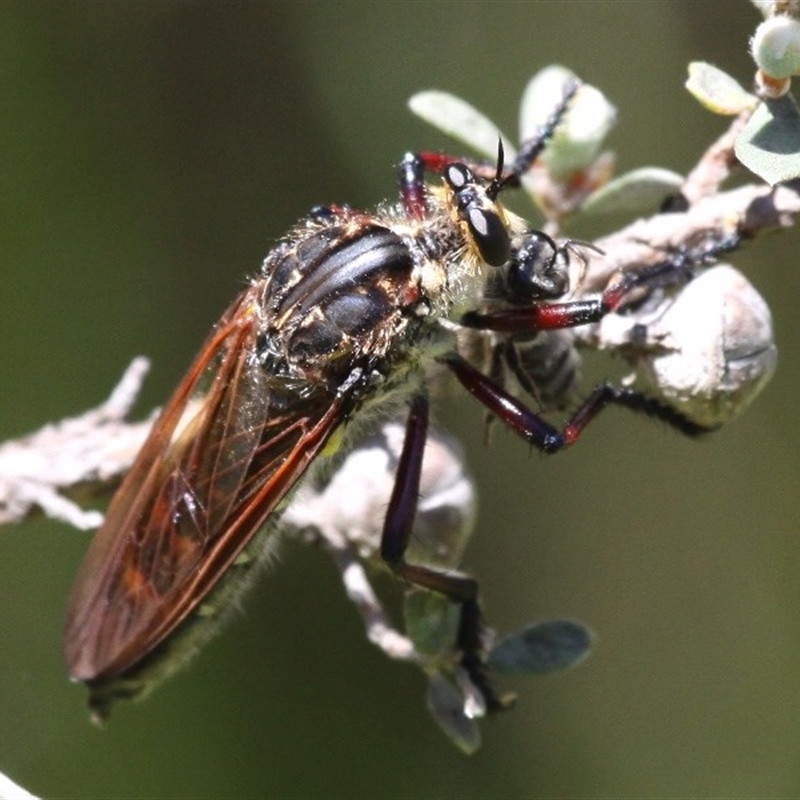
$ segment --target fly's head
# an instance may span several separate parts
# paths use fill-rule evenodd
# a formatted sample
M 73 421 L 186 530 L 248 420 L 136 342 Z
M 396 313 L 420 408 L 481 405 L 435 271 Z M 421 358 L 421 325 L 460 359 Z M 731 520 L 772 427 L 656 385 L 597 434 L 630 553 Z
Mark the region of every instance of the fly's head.
M 497 196 L 511 183 L 503 178 L 502 154 L 493 179 L 487 179 L 465 163 L 454 162 L 444 166 L 442 185 L 432 189 L 432 197 L 440 209 L 441 222 L 438 230 L 439 256 L 445 268 L 453 311 L 457 314 L 461 299 L 474 304 L 481 297 L 493 303 L 516 306 L 561 298 L 570 291 L 570 254 L 576 254 L 583 260 L 580 250 L 581 243 L 569 241 L 561 246 L 545 232 L 532 229 L 526 221 L 506 209 Z

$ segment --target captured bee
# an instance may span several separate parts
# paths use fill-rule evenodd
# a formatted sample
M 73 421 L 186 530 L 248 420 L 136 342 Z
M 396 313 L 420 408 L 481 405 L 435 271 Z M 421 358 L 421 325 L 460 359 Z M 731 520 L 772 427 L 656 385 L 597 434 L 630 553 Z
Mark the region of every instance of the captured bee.
M 617 404 L 661 419 L 690 435 L 704 430 L 674 411 L 631 390 L 603 383 L 577 408 L 561 431 L 470 362 L 462 340 L 477 336 L 505 342 L 597 321 L 620 305 L 630 290 L 646 284 L 647 274 L 624 276 L 595 298 L 559 301 L 570 287 L 554 266 L 567 261 L 576 244 L 540 246 L 543 235 L 501 206 L 499 194 L 515 185 L 541 152 L 562 119 L 579 84 L 572 83 L 544 126 L 506 170 L 501 149 L 493 169 L 431 152 L 404 156 L 399 168 L 400 202 L 368 213 L 337 205 L 316 208 L 269 252 L 258 275 L 224 313 L 161 414 L 114 499 L 77 575 L 66 614 L 64 650 L 71 677 L 88 685 L 94 718 L 103 719 L 116 699 L 142 696 L 206 641 L 255 571 L 251 565 L 269 558 L 277 540 L 276 525 L 301 479 L 320 469 L 370 421 L 408 408 L 406 432 L 379 550 L 390 570 L 409 584 L 444 595 L 461 607 L 456 660 L 489 711 L 503 706 L 485 670 L 478 586 L 473 578 L 405 561 L 415 513 L 429 413 L 427 388 L 431 371 L 448 371 L 495 416 L 537 449 L 550 454 L 573 443 L 590 420 L 607 404 Z M 511 289 L 497 293 L 486 289 L 498 280 Z M 425 184 L 426 173 L 440 174 L 441 182 Z

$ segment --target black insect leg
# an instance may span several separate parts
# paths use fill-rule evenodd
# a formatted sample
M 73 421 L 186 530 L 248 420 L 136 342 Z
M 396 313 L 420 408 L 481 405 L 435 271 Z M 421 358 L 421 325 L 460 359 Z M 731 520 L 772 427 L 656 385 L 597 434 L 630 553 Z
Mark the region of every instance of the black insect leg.
M 387 511 L 381 543 L 381 557 L 395 574 L 414 585 L 441 594 L 462 607 L 456 644 L 461 653 L 460 662 L 472 683 L 483 696 L 487 710 L 498 710 L 506 706 L 493 690 L 483 667 L 482 650 L 482 620 L 478 599 L 478 583 L 473 579 L 464 575 L 442 572 L 425 566 L 410 564 L 404 560 L 411 533 L 418 500 L 423 457 L 428 425 L 429 410 L 427 397 L 421 394 L 414 397 L 406 426 L 406 434 L 397 469 L 397 476 Z
M 685 435 L 696 436 L 706 433 L 709 429 L 694 423 L 671 408 L 634 390 L 616 387 L 608 383 L 599 384 L 571 416 L 563 429 L 559 430 L 488 378 L 457 354 L 450 354 L 442 359 L 468 391 L 507 426 L 533 446 L 545 453 L 554 453 L 575 443 L 585 428 L 597 414 L 610 404 L 616 404 L 664 422 Z
M 562 98 L 551 114 L 534 136 L 521 143 L 519 152 L 508 172 L 504 174 L 501 188 L 508 186 L 518 186 L 521 178 L 528 170 L 539 156 L 555 133 L 562 121 L 575 95 L 582 84 L 579 80 L 573 79 L 566 83 Z

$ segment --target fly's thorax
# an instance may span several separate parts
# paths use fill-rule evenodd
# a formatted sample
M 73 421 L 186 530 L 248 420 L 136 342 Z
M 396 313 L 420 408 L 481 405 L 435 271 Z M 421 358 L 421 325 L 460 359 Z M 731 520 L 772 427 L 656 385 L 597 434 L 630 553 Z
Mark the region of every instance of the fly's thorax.
M 300 228 L 270 254 L 264 262 L 261 293 L 263 328 L 259 341 L 259 355 L 265 369 L 273 375 L 332 387 L 341 383 L 356 367 L 366 371 L 390 372 L 394 361 L 403 359 L 406 342 L 413 339 L 416 326 L 430 311 L 416 261 L 406 238 L 378 217 L 346 212 Z

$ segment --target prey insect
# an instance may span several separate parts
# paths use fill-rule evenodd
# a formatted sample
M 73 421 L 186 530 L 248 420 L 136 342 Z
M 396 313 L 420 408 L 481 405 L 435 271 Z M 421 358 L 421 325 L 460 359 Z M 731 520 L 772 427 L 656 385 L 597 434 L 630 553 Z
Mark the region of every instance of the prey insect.
M 594 299 L 564 300 L 570 256 L 582 252 L 580 243 L 558 244 L 505 209 L 497 197 L 518 183 L 559 125 L 579 84 L 574 83 L 539 132 L 506 170 L 501 149 L 494 169 L 434 153 L 407 154 L 399 166 L 400 202 L 367 214 L 344 206 L 317 207 L 267 255 L 260 273 L 224 313 L 155 424 L 137 460 L 118 491 L 78 573 L 67 610 L 64 649 L 71 677 L 88 685 L 94 717 L 104 719 L 116 699 L 143 695 L 201 645 L 254 572 L 251 565 L 270 556 L 277 538 L 276 524 L 299 482 L 324 466 L 364 422 L 409 406 L 404 440 L 379 552 L 391 571 L 410 584 L 445 596 L 460 606 L 455 659 L 487 710 L 503 707 L 485 671 L 478 583 L 471 577 L 405 561 L 417 500 L 429 415 L 426 387 L 432 370 L 444 367 L 495 416 L 541 452 L 552 453 L 572 444 L 599 410 L 612 403 L 659 418 L 690 435 L 703 430 L 670 409 L 631 390 L 603 383 L 578 407 L 562 430 L 554 427 L 470 361 L 464 339 L 491 336 L 495 357 L 525 383 L 525 365 L 511 354 L 515 340 L 528 341 L 534 333 L 588 324 L 621 306 L 631 289 L 647 286 L 647 271 L 625 276 Z M 441 175 L 441 182 L 426 184 L 426 172 Z

